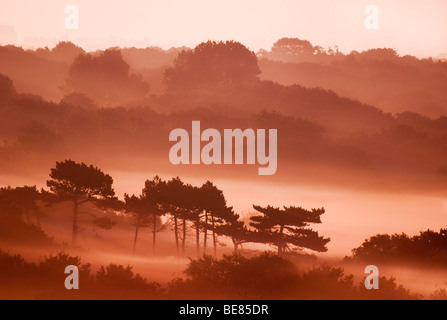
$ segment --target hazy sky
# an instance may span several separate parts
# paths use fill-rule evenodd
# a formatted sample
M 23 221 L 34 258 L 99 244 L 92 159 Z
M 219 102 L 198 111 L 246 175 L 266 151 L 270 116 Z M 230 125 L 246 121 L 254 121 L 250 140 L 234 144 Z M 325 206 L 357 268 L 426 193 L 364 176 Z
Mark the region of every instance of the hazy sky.
M 447 0 L 278 0 L 274 1 L 260 0 L 106 0 L 0 0 L 0 26 L 13 26 L 17 35 L 15 43 L 27 46 L 53 46 L 59 40 L 71 40 L 91 50 L 115 45 L 144 47 L 155 45 L 165 48 L 184 45 L 193 46 L 205 40 L 238 40 L 254 50 L 262 48 L 269 49 L 277 39 L 286 36 L 309 40 L 315 45 L 320 45 L 324 47 L 338 45 L 342 51 L 362 50 L 374 47 L 390 47 L 396 49 L 401 54 L 411 54 L 419 56 L 436 56 L 447 52 Z M 365 11 L 366 5 L 377 5 L 379 12 L 379 30 L 367 30 L 364 25 L 366 17 Z M 65 20 L 68 15 L 64 12 L 67 5 L 76 5 L 79 10 L 79 30 L 69 30 L 65 28 Z M 6 38 L 5 29 L 0 28 L 0 42 L 4 43 Z

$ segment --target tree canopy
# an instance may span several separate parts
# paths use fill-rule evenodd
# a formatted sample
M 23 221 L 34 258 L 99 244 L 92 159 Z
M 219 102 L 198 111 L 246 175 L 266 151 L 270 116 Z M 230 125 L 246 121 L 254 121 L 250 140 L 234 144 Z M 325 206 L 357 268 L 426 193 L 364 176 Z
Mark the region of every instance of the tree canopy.
M 408 262 L 421 264 L 440 265 L 447 265 L 447 229 L 440 229 L 439 233 L 432 230 L 421 231 L 418 235 L 410 236 L 404 233 L 398 234 L 378 234 L 367 239 L 358 247 L 353 249 L 351 259 L 361 261 L 372 261 L 370 260 L 392 263 L 396 263 Z
M 56 163 L 56 167 L 51 169 L 50 178 L 52 179 L 47 181 L 47 185 L 58 200 L 65 201 L 73 201 L 73 207 L 72 242 L 75 244 L 78 232 L 78 207 L 83 203 L 91 201 L 110 199 L 116 194 L 112 188 L 113 180 L 111 176 L 103 173 L 100 169 L 91 165 L 89 166 L 84 163 L 77 163 L 71 160 L 64 160 L 66 161 Z M 108 221 L 95 220 L 99 226 L 103 225 L 107 228 L 111 227 Z
M 219 42 L 209 41 L 200 44 L 192 50 L 184 50 L 180 52 L 174 62 L 174 66 L 166 70 L 164 77 L 168 92 L 180 92 L 198 88 L 202 86 L 213 87 L 229 86 L 235 84 L 248 83 L 258 81 L 258 76 L 260 71 L 255 53 L 251 51 L 238 42 L 233 41 Z
M 77 163 L 72 160 L 64 160 L 66 161 L 56 163 L 56 167 L 51 169 L 50 177 L 53 179 L 47 181 L 47 185 L 53 193 L 62 198 L 67 198 L 71 199 L 76 198 L 80 200 L 92 200 L 99 197 L 102 198 L 113 196 L 115 195 L 113 188 L 112 189 L 113 180 L 111 176 L 103 173 L 100 169 L 91 165 L 89 166 L 84 163 Z
M 310 223 L 321 223 L 321 215 L 325 213 L 324 208 L 308 210 L 298 207 L 293 206 L 281 208 L 269 206 L 265 207 L 253 205 L 254 209 L 261 213 L 262 215 L 250 217 L 251 222 L 250 225 L 256 229 L 258 241 L 271 244 L 277 247 L 279 254 L 283 253 L 286 249 L 291 250 L 295 247 L 301 248 L 305 248 L 320 252 L 328 251 L 326 245 L 331 239 L 319 236 L 317 231 L 307 228 Z
M 109 49 L 98 55 L 83 53 L 78 55 L 70 67 L 68 77 L 64 89 L 67 93 L 78 92 L 83 93 L 94 100 L 96 102 L 105 106 L 115 106 L 128 101 L 144 98 L 149 91 L 149 86 L 143 79 L 141 75 L 136 75 L 130 74 L 130 66 L 123 60 L 120 50 Z

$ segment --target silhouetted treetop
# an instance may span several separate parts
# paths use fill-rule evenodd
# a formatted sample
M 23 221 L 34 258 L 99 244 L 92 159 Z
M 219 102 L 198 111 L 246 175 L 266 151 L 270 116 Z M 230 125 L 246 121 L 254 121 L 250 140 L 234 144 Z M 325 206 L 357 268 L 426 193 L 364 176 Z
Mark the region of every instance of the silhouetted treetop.
M 203 184 L 200 190 L 201 196 L 200 201 L 200 205 L 202 209 L 212 213 L 218 217 L 221 213 L 223 216 L 226 208 L 226 200 L 224 196 L 223 191 L 218 189 L 212 182 L 208 181 Z
M 276 53 L 286 55 L 312 54 L 314 54 L 316 51 L 312 44 L 306 40 L 301 40 L 297 38 L 282 38 L 275 42 L 272 48 L 272 53 Z
M 158 176 L 156 176 L 151 180 L 146 180 L 145 185 L 142 191 L 142 198 L 149 204 L 155 208 L 156 207 L 161 210 L 162 205 L 166 202 L 167 192 L 167 183 Z
M 121 50 L 124 60 L 129 64 L 132 69 L 150 69 L 163 67 L 168 65 L 172 65 L 179 52 L 188 48 L 184 47 L 178 48 L 171 48 L 167 50 L 158 47 L 154 47 L 140 48 L 131 47 L 129 48 L 122 48 Z
M 380 261 L 392 263 L 396 263 L 409 262 L 419 264 L 428 264 L 432 265 L 436 264 L 447 265 L 447 229 L 442 229 L 438 232 L 430 230 L 422 231 L 417 235 L 409 236 L 405 233 L 392 235 L 386 234 L 379 234 L 366 239 L 359 247 L 352 249 L 352 259 L 363 261 Z
M 109 197 L 115 195 L 113 188 L 112 189 L 113 180 L 111 176 L 103 173 L 100 169 L 92 165 L 88 166 L 84 163 L 79 164 L 71 160 L 67 160 L 65 161 L 56 163 L 56 167 L 51 170 L 50 177 L 53 179 L 47 181 L 47 186 L 50 187 L 50 190 L 60 196 L 74 196 L 90 198 L 101 197 Z
M 321 223 L 321 219 L 320 216 L 325 212 L 324 208 L 307 210 L 300 207 L 296 207 L 292 206 L 282 209 L 270 206 L 264 207 L 254 205 L 253 208 L 263 214 L 265 216 L 256 216 L 252 217 L 252 226 L 259 230 L 268 229 L 278 225 L 283 226 L 292 225 L 298 227 L 304 227 L 309 225 L 309 223 Z
M 97 55 L 83 53 L 77 56 L 70 68 L 68 78 L 66 81 L 65 91 L 70 92 L 80 92 L 85 94 L 97 102 L 105 106 L 116 106 L 117 104 L 145 97 L 149 90 L 149 85 L 142 79 L 141 75 L 130 74 L 130 70 L 129 66 L 123 59 L 120 51 L 113 49 L 109 49 Z
M 31 213 L 39 213 L 39 208 L 36 202 L 40 197 L 39 193 L 35 186 L 25 186 L 23 187 L 19 187 L 13 188 L 9 187 L 5 188 L 0 188 L 0 217 L 8 219 L 9 218 L 14 217 L 22 219 L 27 215 Z
M 51 60 L 63 62 L 71 64 L 76 57 L 81 54 L 86 53 L 81 47 L 77 46 L 71 42 L 67 41 L 60 41 L 51 51 L 48 47 L 36 49 L 36 55 Z
M 370 49 L 357 54 L 353 53 L 350 53 L 360 57 L 361 59 L 380 60 L 395 60 L 400 57 L 399 56 L 397 52 L 394 49 L 390 48 L 376 48 L 374 49 Z
M 294 246 L 300 248 L 307 248 L 316 251 L 323 252 L 327 251 L 326 244 L 331 240 L 328 238 L 320 237 L 317 232 L 307 228 L 310 223 L 321 223 L 321 215 L 325 213 L 324 208 L 307 210 L 300 207 L 283 207 L 283 209 L 271 206 L 263 207 L 254 205 L 253 208 L 262 214 L 261 216 L 252 216 L 250 225 L 256 229 L 256 233 L 252 236 L 257 242 L 268 243 L 278 247 L 278 254 L 280 254 L 286 249 L 290 249 Z
M 8 243 L 25 244 L 33 246 L 49 245 L 53 242 L 40 227 L 41 218 L 45 216 L 39 205 L 38 201 L 44 199 L 43 195 L 39 192 L 35 186 L 24 186 L 14 188 L 10 187 L 4 188 L 0 188 L 0 241 L 4 244 L 4 240 Z
M 182 50 L 174 61 L 174 67 L 167 69 L 164 76 L 168 91 L 174 92 L 187 90 L 201 85 L 212 86 L 228 86 L 233 84 L 237 84 L 257 81 L 260 70 L 258 66 L 256 55 L 243 45 L 235 41 L 217 42 L 210 41 L 200 44 L 192 50 Z
M 339 51 L 336 45 L 333 50 L 331 47 L 326 50 L 320 46 L 313 46 L 311 42 L 307 40 L 302 40 L 298 38 L 286 38 L 288 37 L 280 39 L 274 43 L 270 52 L 262 49 L 258 52 L 258 58 L 264 58 L 286 62 L 297 62 L 312 61 L 333 60 L 343 55 Z

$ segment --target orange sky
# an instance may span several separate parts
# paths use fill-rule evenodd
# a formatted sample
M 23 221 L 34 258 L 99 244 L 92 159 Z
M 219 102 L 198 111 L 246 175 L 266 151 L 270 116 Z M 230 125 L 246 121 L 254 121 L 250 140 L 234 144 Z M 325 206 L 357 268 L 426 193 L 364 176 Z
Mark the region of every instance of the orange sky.
M 402 54 L 411 54 L 419 56 L 436 56 L 447 53 L 447 1 L 441 0 L 412 1 L 406 0 L 281 0 L 274 1 L 260 0 L 167 0 L 160 1 L 146 0 L 39 0 L 0 0 L 0 26 L 13 26 L 17 35 L 12 42 L 28 47 L 39 46 L 53 46 L 60 40 L 71 40 L 89 50 L 117 45 L 143 47 L 155 45 L 165 48 L 184 45 L 193 46 L 205 40 L 235 40 L 240 41 L 254 50 L 262 48 L 269 49 L 274 41 L 281 37 L 287 36 L 310 40 L 313 44 L 325 47 L 339 45 L 341 51 L 362 50 L 374 47 L 392 47 Z M 367 30 L 364 26 L 366 15 L 364 11 L 368 4 L 378 5 L 379 11 L 379 30 Z M 79 9 L 79 30 L 67 30 L 64 23 L 66 16 L 64 10 L 67 5 L 76 5 Z M 4 44 L 6 37 L 0 30 L 0 43 Z

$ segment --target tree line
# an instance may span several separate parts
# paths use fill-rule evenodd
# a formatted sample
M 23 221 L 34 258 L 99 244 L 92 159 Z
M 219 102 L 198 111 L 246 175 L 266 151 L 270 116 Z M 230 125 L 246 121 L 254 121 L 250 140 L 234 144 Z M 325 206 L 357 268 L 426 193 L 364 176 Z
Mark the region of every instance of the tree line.
M 259 243 L 276 247 L 278 254 L 305 249 L 321 252 L 327 251 L 326 244 L 331 240 L 321 236 L 309 227 L 310 224 L 321 223 L 321 215 L 325 212 L 324 208 L 307 210 L 300 207 L 280 207 L 252 205 L 258 213 L 250 218 L 249 227 L 227 202 L 222 190 L 218 189 L 210 180 L 199 187 L 184 182 L 178 177 L 166 181 L 157 176 L 146 181 L 140 195 L 125 194 L 123 200 L 118 199 L 113 188 L 113 178 L 97 167 L 69 160 L 58 162 L 50 173 L 50 179 L 46 182 L 48 190 L 39 190 L 35 187 L 0 188 L 0 220 L 13 217 L 17 220 L 27 219 L 30 224 L 30 217 L 34 216 L 40 224 L 41 210 L 37 203 L 38 199 L 48 206 L 67 201 L 72 203 L 72 245 L 76 245 L 80 230 L 79 225 L 80 206 L 90 202 L 100 209 L 124 213 L 132 218 L 135 229 L 133 240 L 133 251 L 135 252 L 141 229 L 150 227 L 152 232 L 152 250 L 155 251 L 158 231 L 163 230 L 162 216 L 173 226 L 173 236 L 177 254 L 185 255 L 185 250 L 188 231 L 192 230 L 195 235 L 195 245 L 198 257 L 212 248 L 213 253 L 216 254 L 220 236 L 231 239 L 235 252 L 245 243 Z M 92 221 L 98 226 L 105 229 L 111 229 L 115 222 L 106 216 L 97 217 Z

